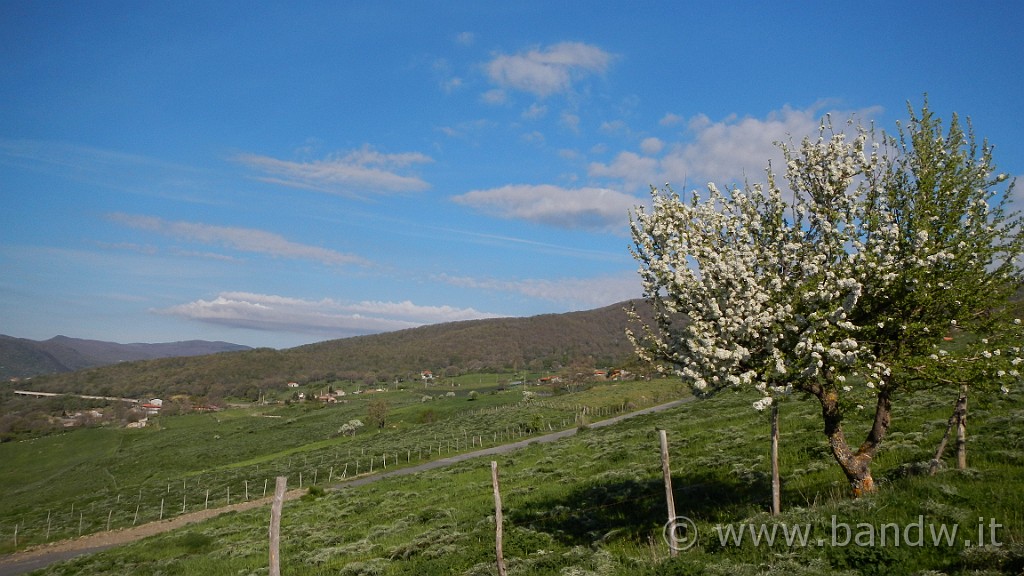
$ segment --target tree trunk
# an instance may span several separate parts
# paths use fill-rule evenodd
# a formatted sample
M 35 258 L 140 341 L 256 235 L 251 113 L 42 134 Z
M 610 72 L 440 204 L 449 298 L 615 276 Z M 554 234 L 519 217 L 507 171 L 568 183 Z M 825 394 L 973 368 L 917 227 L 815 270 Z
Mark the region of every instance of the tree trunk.
M 961 391 L 957 407 L 958 418 L 957 425 L 957 468 L 964 471 L 967 468 L 966 453 L 967 452 L 966 441 L 967 397 L 967 385 L 961 386 Z
M 934 456 L 929 465 L 929 475 L 934 476 L 938 470 L 944 452 L 952 429 L 958 420 L 957 411 L 959 404 L 959 397 L 955 407 L 948 421 L 946 430 L 937 448 Z
M 938 446 L 934 457 L 929 465 L 929 474 L 934 476 L 937 471 L 954 425 L 957 429 L 957 451 L 958 469 L 966 469 L 966 426 L 967 404 L 968 386 L 962 385 L 953 412 L 948 421 L 946 431 Z
M 888 387 L 883 384 L 878 391 L 874 421 L 872 427 L 863 443 L 854 452 L 850 447 L 842 428 L 842 412 L 839 405 L 838 394 L 833 390 L 818 386 L 811 390 L 821 404 L 824 423 L 824 432 L 829 441 L 831 451 L 835 459 L 840 466 L 850 484 L 854 498 L 877 491 L 870 469 L 870 465 L 882 442 L 890 424 L 891 402 Z

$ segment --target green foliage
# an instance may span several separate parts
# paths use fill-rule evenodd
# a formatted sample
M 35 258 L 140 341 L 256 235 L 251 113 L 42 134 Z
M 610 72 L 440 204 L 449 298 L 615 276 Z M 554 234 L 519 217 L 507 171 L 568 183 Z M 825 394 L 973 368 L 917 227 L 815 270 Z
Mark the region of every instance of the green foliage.
M 385 427 L 388 415 L 390 411 L 390 405 L 386 400 L 376 399 L 369 403 L 367 410 L 368 410 L 368 416 L 371 422 L 376 425 L 378 429 L 382 429 Z
M 1024 218 L 1008 209 L 1013 190 L 1005 174 L 996 174 L 989 145 L 979 147 L 954 116 L 947 132 L 926 104 L 895 139 L 858 126 L 852 138 L 823 119 L 817 139 L 805 138 L 797 146 L 782 143 L 789 200 L 769 167 L 767 185 L 753 184 L 724 193 L 710 183 L 706 199 L 695 192 L 688 201 L 671 192 L 652 191 L 652 210 L 638 209 L 630 223 L 645 296 L 655 310 L 653 323 L 637 317 L 639 330 L 628 333 L 639 355 L 684 378 L 697 392 L 712 393 L 734 388 L 754 388 L 765 396 L 753 404 L 759 411 L 792 391 L 803 392 L 820 403 L 824 434 L 855 495 L 875 489 L 870 467 L 897 412 L 891 411 L 897 392 L 938 386 L 959 394 L 967 385 L 1002 386 L 1022 381 L 1018 365 L 1024 361 L 1022 320 L 1008 314 L 1010 299 L 1021 286 L 1024 249 Z M 843 419 L 866 405 L 874 407 L 874 425 L 859 444 L 848 441 Z M 940 346 L 951 332 L 965 341 L 959 346 Z
M 305 501 L 312 501 L 327 495 L 323 487 L 314 485 L 309 487 L 306 494 L 301 498 Z
M 972 422 L 974 467 L 966 472 L 942 471 L 935 477 L 910 473 L 908 465 L 926 461 L 943 431 L 949 403 L 942 395 L 923 390 L 904 400 L 904 418 L 894 424 L 889 449 L 876 460 L 881 489 L 876 495 L 852 501 L 845 497 L 844 479 L 828 461 L 828 449 L 821 437 L 813 404 L 788 402 L 782 408 L 783 515 L 768 517 L 767 449 L 768 422 L 748 408 L 755 395 L 730 392 L 661 413 L 642 416 L 551 444 L 530 446 L 510 454 L 487 456 L 404 477 L 329 490 L 315 501 L 288 501 L 282 519 L 282 559 L 290 574 L 494 574 L 494 525 L 489 461 L 498 460 L 505 514 L 505 553 L 511 574 L 571 575 L 698 574 L 726 575 L 985 574 L 1017 574 L 1022 566 L 1024 487 L 1018 482 L 1024 461 L 1024 429 L 1012 424 L 1024 417 L 1024 392 L 978 397 Z M 77 559 L 46 569 L 45 574 L 169 573 L 250 574 L 266 568 L 266 512 L 265 508 L 225 516 L 120 548 Z M 727 523 L 808 524 L 828 542 L 833 517 L 850 525 L 916 522 L 920 514 L 929 522 L 959 522 L 969 539 L 975 537 L 978 517 L 997 518 L 1004 547 L 878 547 L 722 545 L 715 536 L 715 526 Z M 677 513 L 695 519 L 700 537 L 695 547 L 670 560 L 660 534 L 665 515 L 657 429 L 668 430 Z M 511 407 L 437 422 L 438 428 L 415 429 L 419 435 L 497 420 L 504 426 L 532 415 Z M 624 383 L 575 396 L 578 403 L 605 396 L 621 402 Z M 846 423 L 853 432 L 870 428 L 870 416 L 853 412 Z M 548 409 L 553 399 L 539 399 L 533 410 Z M 211 539 L 213 546 L 193 540 L 188 531 Z M 634 395 L 652 394 L 654 389 L 635 389 Z M 567 404 L 575 398 L 569 394 L 556 399 Z
M 867 269 L 865 296 L 850 317 L 860 327 L 876 358 L 893 365 L 892 387 L 913 384 L 997 382 L 998 362 L 984 360 L 982 352 L 1020 344 L 1024 334 L 1015 322 L 1012 300 L 1021 286 L 1024 248 L 1024 218 L 1009 205 L 1015 183 L 996 171 L 991 145 L 978 144 L 971 129 L 965 131 L 955 113 L 946 128 L 925 102 L 919 114 L 909 106 L 910 119 L 894 139 L 887 140 L 895 157 L 879 186 L 866 198 L 865 228 L 872 231 L 891 224 L 898 228 L 895 240 L 887 245 L 886 257 L 894 261 L 895 279 L 883 279 L 879 269 Z M 943 348 L 943 355 L 935 356 L 943 337 L 951 334 L 961 339 L 961 346 Z M 970 334 L 986 336 L 982 338 L 963 338 Z

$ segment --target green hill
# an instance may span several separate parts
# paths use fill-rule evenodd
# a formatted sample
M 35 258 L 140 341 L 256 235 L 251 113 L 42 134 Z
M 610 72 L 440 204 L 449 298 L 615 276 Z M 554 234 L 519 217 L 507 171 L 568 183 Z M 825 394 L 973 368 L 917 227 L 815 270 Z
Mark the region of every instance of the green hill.
M 267 349 L 122 363 L 70 373 L 41 376 L 20 387 L 44 391 L 128 397 L 187 395 L 200 397 L 257 399 L 261 391 L 283 389 L 288 382 L 342 381 L 375 383 L 418 378 L 424 369 L 443 377 L 473 372 L 560 371 L 577 364 L 606 367 L 630 362 L 634 354 L 625 334 L 627 320 L 624 303 L 590 311 L 519 318 L 490 319 L 439 324 L 388 333 L 335 340 L 284 350 Z
M 196 340 L 162 343 L 136 343 L 128 344 L 57 336 L 44 341 L 39 341 L 0 335 L 0 380 L 27 378 L 44 374 L 71 372 L 78 370 L 129 361 L 184 356 L 196 356 L 228 351 L 249 350 L 249 347 L 230 343 Z

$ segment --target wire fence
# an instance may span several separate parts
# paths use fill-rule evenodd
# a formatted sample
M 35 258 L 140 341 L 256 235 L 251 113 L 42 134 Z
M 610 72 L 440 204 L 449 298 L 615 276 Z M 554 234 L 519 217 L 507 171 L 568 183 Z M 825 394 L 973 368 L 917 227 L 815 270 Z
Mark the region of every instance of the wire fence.
M 390 438 L 385 435 L 359 446 L 349 444 L 281 458 L 259 464 L 145 483 L 134 487 L 82 496 L 76 501 L 57 503 L 45 508 L 0 516 L 0 552 L 9 552 L 31 546 L 105 531 L 118 530 L 272 496 L 275 477 L 288 476 L 292 487 L 305 488 L 342 482 L 354 477 L 421 463 L 455 454 L 492 447 L 551 432 L 579 426 L 655 403 L 655 398 L 638 404 L 626 402 L 613 405 L 593 406 L 535 399 L 529 403 L 530 414 L 522 413 L 522 406 L 512 417 L 529 421 L 512 423 L 487 417 L 510 413 L 509 406 L 488 407 L 473 411 L 470 418 L 462 417 L 438 424 L 428 438 L 407 436 Z M 466 420 L 488 423 L 471 431 Z

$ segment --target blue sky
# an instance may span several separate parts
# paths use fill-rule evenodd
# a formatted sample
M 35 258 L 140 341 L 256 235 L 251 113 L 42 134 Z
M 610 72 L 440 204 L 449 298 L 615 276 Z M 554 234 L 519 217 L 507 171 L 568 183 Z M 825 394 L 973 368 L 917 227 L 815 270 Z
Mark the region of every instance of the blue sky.
M 39 340 L 59 334 L 123 342 L 160 342 L 198 338 L 281 348 L 317 341 L 447 321 L 592 309 L 640 296 L 636 265 L 629 254 L 628 211 L 647 200 L 650 185 L 671 183 L 677 191 L 761 179 L 775 141 L 814 133 L 822 115 L 857 118 L 889 131 L 927 96 L 937 114 L 971 116 L 976 133 L 996 145 L 995 160 L 1003 172 L 1024 176 L 1024 9 L 1019 2 L 550 2 L 47 2 L 6 0 L 0 24 L 0 333 Z

